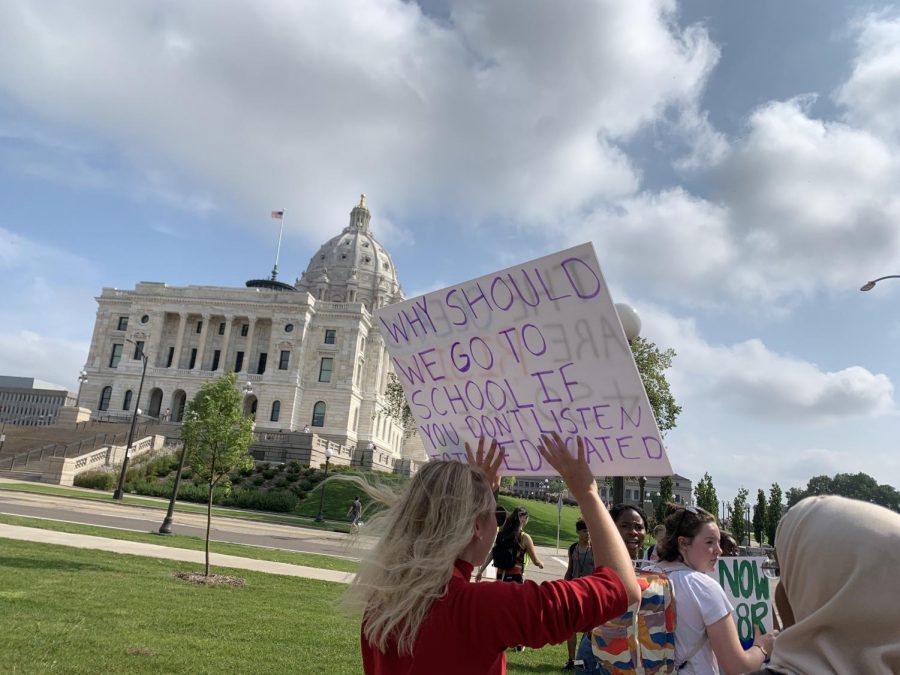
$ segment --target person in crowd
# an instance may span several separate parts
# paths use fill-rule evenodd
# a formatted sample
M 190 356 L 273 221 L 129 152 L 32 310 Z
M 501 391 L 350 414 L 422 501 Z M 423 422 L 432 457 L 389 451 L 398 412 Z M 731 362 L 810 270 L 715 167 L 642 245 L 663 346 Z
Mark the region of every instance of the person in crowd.
M 523 583 L 525 566 L 528 558 L 542 570 L 544 565 L 537 553 L 531 536 L 524 532 L 529 516 L 527 509 L 523 507 L 515 507 L 505 520 L 496 537 L 495 546 L 491 551 L 487 559 L 481 566 L 476 576 L 476 581 L 480 581 L 487 566 L 493 561 L 496 569 L 496 578 L 501 581 L 512 583 Z M 497 560 L 498 552 L 505 544 L 510 545 L 513 551 L 513 555 L 509 561 L 502 562 Z
M 664 524 L 658 524 L 653 531 L 654 543 L 648 547 L 645 553 L 645 560 L 655 562 L 659 561 L 658 552 L 658 547 L 661 540 L 665 535 L 666 529 Z
M 717 675 L 721 672 L 731 675 L 757 670 L 769 656 L 775 642 L 775 633 L 762 634 L 757 631 L 753 645 L 746 651 L 741 646 L 733 614 L 733 609 L 723 589 L 709 573 L 715 570 L 721 553 L 719 528 L 713 515 L 698 507 L 669 504 L 667 508 L 666 534 L 659 548 L 660 563 L 659 568 L 667 574 L 674 590 L 676 610 L 675 666 L 678 672 L 688 675 Z
M 781 574 L 775 597 L 784 628 L 776 641 L 768 668 L 756 672 L 784 675 L 815 674 L 865 675 L 879 673 L 900 673 L 900 602 L 898 598 L 897 571 L 900 567 L 900 514 L 870 503 L 836 496 L 815 496 L 804 499 L 789 509 L 778 526 L 775 543 Z
M 578 519 L 575 524 L 577 539 L 568 549 L 568 564 L 564 579 L 571 579 L 583 577 L 593 573 L 594 565 L 593 556 L 591 548 L 590 535 L 584 520 Z M 573 670 L 578 640 L 578 635 L 574 634 L 569 637 L 567 644 L 568 652 L 568 659 L 563 670 Z
M 648 525 L 646 515 L 640 507 L 628 504 L 617 504 L 610 509 L 610 513 L 624 542 L 632 560 L 637 561 L 641 559 Z
M 542 436 L 539 450 L 544 460 L 558 472 L 577 501 L 594 545 L 595 570 L 591 575 L 577 579 L 536 582 L 469 584 L 474 565 L 487 558 L 496 530 L 494 490 L 499 488 L 499 470 L 504 456 L 493 441 L 486 453 L 482 439 L 475 454 L 466 446 L 469 463 L 431 460 L 414 475 L 401 495 L 368 485 L 361 478 L 351 479 L 387 506 L 369 522 L 369 529 L 380 529 L 381 537 L 364 559 L 346 594 L 349 603 L 362 609 L 361 646 L 364 671 L 367 675 L 445 674 L 498 675 L 506 672 L 505 650 L 517 643 L 537 647 L 566 640 L 573 633 L 585 630 L 625 611 L 640 595 L 628 553 L 599 497 L 596 482 L 585 459 L 583 440 L 577 439 L 577 449 L 569 450 L 560 435 Z
M 658 572 L 638 572 L 637 580 L 641 589 L 641 598 L 636 622 L 634 612 L 631 608 L 622 615 L 596 627 L 583 637 L 574 663 L 576 674 L 595 674 L 640 672 L 645 673 L 670 672 L 674 662 L 674 633 L 675 617 L 670 586 L 665 575 Z M 647 527 L 647 516 L 641 508 L 627 504 L 619 504 L 611 507 L 610 514 L 633 562 L 636 566 L 642 554 Z
M 737 542 L 734 537 L 730 532 L 722 530 L 720 533 L 720 546 L 722 553 L 720 554 L 724 557 L 735 557 L 739 555 L 739 548 Z

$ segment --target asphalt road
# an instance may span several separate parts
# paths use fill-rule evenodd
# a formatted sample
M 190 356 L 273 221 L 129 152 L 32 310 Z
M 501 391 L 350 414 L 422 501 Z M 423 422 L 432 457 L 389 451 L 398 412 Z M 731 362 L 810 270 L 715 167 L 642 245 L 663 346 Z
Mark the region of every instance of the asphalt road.
M 40 494 L 0 490 L 0 513 L 144 532 L 157 532 L 165 514 L 163 510 Z M 371 539 L 364 536 L 352 538 L 345 534 L 291 525 L 273 524 L 219 516 L 212 518 L 211 540 L 245 544 L 293 551 L 322 554 L 358 560 L 373 543 Z M 565 546 L 558 555 L 553 547 L 538 547 L 538 553 L 546 568 L 541 570 L 531 563 L 527 569 L 527 577 L 539 582 L 562 577 L 566 567 Z M 176 512 L 172 528 L 174 533 L 198 537 L 205 537 L 206 515 Z

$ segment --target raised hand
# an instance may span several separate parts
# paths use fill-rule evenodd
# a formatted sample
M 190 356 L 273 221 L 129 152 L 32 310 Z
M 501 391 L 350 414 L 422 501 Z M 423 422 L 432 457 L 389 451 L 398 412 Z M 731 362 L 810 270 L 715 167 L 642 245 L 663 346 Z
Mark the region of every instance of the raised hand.
M 497 443 L 496 439 L 492 440 L 486 455 L 484 449 L 485 438 L 480 436 L 477 451 L 474 455 L 468 442 L 465 442 L 465 449 L 469 464 L 481 468 L 485 473 L 492 490 L 497 491 L 500 486 L 500 481 L 499 468 L 503 460 L 505 453 L 501 450 L 497 452 Z
M 577 437 L 577 450 L 574 456 L 568 449 L 564 441 L 558 433 L 555 432 L 551 435 L 542 435 L 539 450 L 542 456 L 559 474 L 578 501 L 584 495 L 590 492 L 596 492 L 596 482 L 585 459 L 584 443 L 582 437 Z

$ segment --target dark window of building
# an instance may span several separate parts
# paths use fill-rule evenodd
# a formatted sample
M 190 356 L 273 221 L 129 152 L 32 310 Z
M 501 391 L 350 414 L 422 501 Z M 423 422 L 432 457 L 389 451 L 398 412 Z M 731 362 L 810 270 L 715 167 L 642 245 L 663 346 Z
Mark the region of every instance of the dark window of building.
M 203 321 L 201 320 L 197 322 L 196 331 L 196 333 L 199 334 L 202 332 Z
M 260 353 L 259 357 L 257 374 L 263 374 L 265 371 L 267 360 L 267 353 Z
M 145 315 L 147 314 L 143 315 L 142 316 L 140 320 L 142 324 L 146 324 L 149 320 L 149 315 Z
M 318 382 L 329 382 L 331 381 L 333 365 L 333 359 L 329 357 L 323 357 L 321 360 Z
M 197 348 L 192 348 L 191 353 L 189 364 L 189 369 L 193 369 L 195 367 L 197 354 Z
M 142 358 L 144 347 L 144 341 L 136 341 L 135 346 L 133 358 L 135 360 Z
M 109 363 L 109 367 L 113 368 L 117 367 L 121 359 L 123 348 L 123 344 L 113 344 L 112 349 L 111 355 Z
M 311 426 L 316 427 L 323 427 L 325 423 L 326 405 L 324 401 L 320 401 L 315 403 L 311 422 Z
M 279 370 L 287 370 L 289 366 L 290 352 L 289 350 L 282 350 L 280 353 L 279 366 Z
M 235 365 L 235 372 L 241 372 L 243 364 L 244 354 L 243 350 L 236 352 Z
M 249 328 L 249 324 L 243 324 L 241 327 L 241 336 L 244 337 L 248 336 Z
M 325 335 L 324 344 L 335 344 L 336 338 L 336 330 L 332 329 L 325 329 Z
M 166 366 L 167 368 L 172 366 L 173 361 L 174 357 L 174 347 L 170 347 L 169 350 L 167 358 L 167 362 Z
M 276 400 L 277 401 L 273 401 L 271 411 L 270 417 L 270 421 L 275 422 L 279 421 L 280 411 L 280 401 Z
M 133 394 L 132 390 L 127 390 L 125 393 L 122 408 L 125 411 L 131 410 L 130 409 Z
M 221 354 L 221 350 L 215 350 L 213 355 L 213 359 L 212 363 L 211 370 L 214 371 L 218 370 L 220 359 Z
M 117 330 L 123 331 L 127 330 L 128 322 L 128 316 L 120 316 L 118 320 Z
M 109 407 L 112 391 L 112 386 L 107 386 L 103 388 L 98 406 L 101 411 L 105 411 L 109 409 Z
M 226 326 L 225 322 L 220 322 L 218 328 L 218 334 L 220 335 L 224 335 Z
M 294 327 L 293 323 L 289 323 L 285 325 L 285 332 L 289 333 L 293 331 Z

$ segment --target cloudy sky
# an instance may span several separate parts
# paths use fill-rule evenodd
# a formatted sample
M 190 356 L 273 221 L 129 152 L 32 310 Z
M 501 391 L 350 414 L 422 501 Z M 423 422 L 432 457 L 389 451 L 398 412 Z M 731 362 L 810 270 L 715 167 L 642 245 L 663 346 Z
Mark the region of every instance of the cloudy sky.
M 666 441 L 676 471 L 696 479 L 709 470 L 721 494 L 730 497 L 738 487 L 801 486 L 813 474 L 862 471 L 900 487 L 900 421 L 895 384 L 900 378 L 900 280 L 886 281 L 867 294 L 857 290 L 866 280 L 900 271 L 900 8 L 888 4 L 761 0 L 753 3 L 658 0 L 523 3 L 515 0 L 218 1 L 178 0 L 149 2 L 5 0 L 0 12 L 0 374 L 34 376 L 73 387 L 88 350 L 98 294 L 103 287 L 130 288 L 140 280 L 239 286 L 270 271 L 277 237 L 269 211 L 286 209 L 282 279 L 298 277 L 319 245 L 342 229 L 360 192 L 366 192 L 376 235 L 391 250 L 407 296 L 464 280 L 584 241 L 593 241 L 615 299 L 635 305 L 644 320 L 643 335 L 679 353 L 669 377 L 684 411 Z

